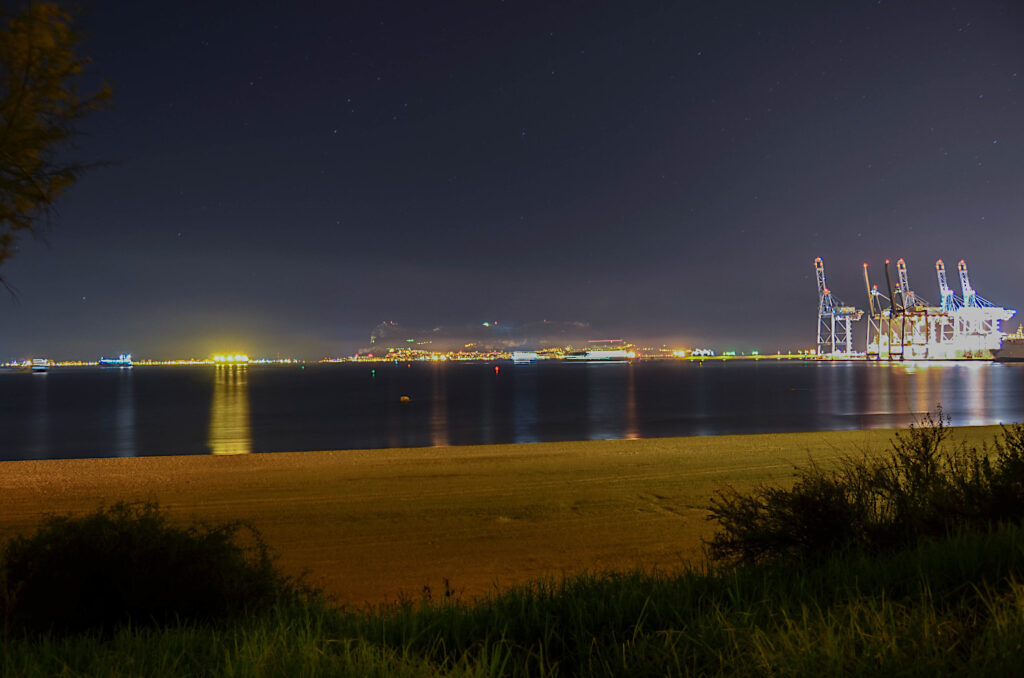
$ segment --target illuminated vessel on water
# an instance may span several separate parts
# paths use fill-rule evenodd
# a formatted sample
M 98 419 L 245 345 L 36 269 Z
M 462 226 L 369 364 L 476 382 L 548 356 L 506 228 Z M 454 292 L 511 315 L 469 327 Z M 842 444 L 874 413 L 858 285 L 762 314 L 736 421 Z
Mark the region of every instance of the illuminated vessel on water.
M 612 349 L 594 349 L 590 350 L 566 354 L 565 361 L 582 362 L 627 362 L 634 358 L 635 354 L 629 351 Z
M 48 370 L 50 363 L 49 359 L 38 358 L 34 358 L 31 363 L 30 367 L 30 371 L 34 373 L 44 373 Z
M 627 362 L 635 358 L 636 354 L 627 343 L 621 340 L 596 340 L 588 342 L 589 346 L 584 350 L 569 353 L 565 355 L 565 361 L 582 362 Z
M 1017 331 L 1004 337 L 1000 348 L 992 350 L 994 359 L 999 362 L 1024 362 L 1024 325 L 1019 325 Z
M 130 368 L 133 364 L 131 354 L 122 354 L 117 358 L 101 358 L 99 361 L 99 365 L 103 367 L 118 368 Z
M 518 350 L 512 352 L 511 356 L 514 364 L 533 364 L 543 359 L 536 351 L 528 351 Z

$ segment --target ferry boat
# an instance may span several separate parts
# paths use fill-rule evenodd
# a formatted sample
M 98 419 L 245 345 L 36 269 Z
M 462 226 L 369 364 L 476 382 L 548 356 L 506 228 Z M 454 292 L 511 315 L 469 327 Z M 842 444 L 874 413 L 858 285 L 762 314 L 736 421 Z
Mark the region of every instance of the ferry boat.
M 589 350 L 565 354 L 565 360 L 575 362 L 628 362 L 636 356 L 634 352 L 618 349 L 593 349 Z
M 50 361 L 47 359 L 39 358 L 35 358 L 31 360 L 30 371 L 33 373 L 46 373 L 50 365 Z
M 511 356 L 514 364 L 533 364 L 538 362 L 538 361 L 546 359 L 546 356 L 541 356 L 535 351 L 528 351 L 518 350 L 512 352 Z
M 609 340 L 592 340 L 587 342 L 588 346 L 584 349 L 567 353 L 564 357 L 565 361 L 580 362 L 604 362 L 617 363 L 628 362 L 635 358 L 636 354 L 631 345 L 620 339 L 613 339 Z
M 992 350 L 994 360 L 998 362 L 1024 362 L 1024 324 L 1019 324 L 1017 331 L 1004 337 L 1000 348 Z
M 117 358 L 110 358 L 112 359 L 102 358 L 99 361 L 99 365 L 108 368 L 129 368 L 133 366 L 131 354 L 122 354 Z

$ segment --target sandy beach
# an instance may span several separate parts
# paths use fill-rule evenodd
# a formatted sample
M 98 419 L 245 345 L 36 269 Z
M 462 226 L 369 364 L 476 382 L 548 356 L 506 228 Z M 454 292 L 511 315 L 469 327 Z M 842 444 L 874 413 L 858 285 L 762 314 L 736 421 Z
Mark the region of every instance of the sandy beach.
M 246 520 L 257 527 L 280 558 L 281 568 L 294 575 L 308 570 L 308 580 L 348 605 L 385 603 L 403 596 L 420 597 L 427 586 L 437 595 L 447 579 L 454 590 L 466 598 L 539 577 L 590 570 L 654 567 L 670 570 L 701 556 L 701 539 L 712 531 L 705 508 L 715 489 L 729 483 L 743 487 L 760 481 L 787 482 L 796 466 L 812 459 L 825 464 L 841 455 L 882 452 L 895 432 L 883 430 L 479 446 L 287 453 L 234 456 L 191 456 L 0 462 L 0 539 L 30 530 L 46 514 L 80 513 L 120 500 L 156 500 L 176 522 Z M 976 444 L 993 439 L 999 427 L 956 428 L 954 438 Z

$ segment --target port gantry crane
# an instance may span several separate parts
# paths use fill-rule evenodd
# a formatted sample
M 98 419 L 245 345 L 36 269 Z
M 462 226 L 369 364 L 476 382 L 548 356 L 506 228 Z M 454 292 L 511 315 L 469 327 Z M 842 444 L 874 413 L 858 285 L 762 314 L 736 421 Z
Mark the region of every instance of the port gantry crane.
M 814 262 L 819 297 L 817 343 L 817 355 L 827 355 L 835 357 L 850 357 L 853 353 L 851 323 L 861 319 L 863 311 L 854 307 L 844 305 L 832 295 L 827 285 L 822 259 L 818 257 Z
M 958 269 L 963 297 L 963 307 L 958 309 L 955 333 L 965 355 L 977 355 L 998 347 L 1003 335 L 999 324 L 1014 315 L 1015 311 L 996 306 L 985 298 L 981 297 L 971 285 L 965 260 L 959 260 Z
M 879 292 L 877 285 L 871 284 L 868 271 L 868 264 L 864 263 L 863 268 L 865 287 L 868 297 L 869 305 L 865 350 L 866 359 L 880 359 L 882 346 L 882 326 L 886 328 L 885 336 L 888 341 L 891 312 L 891 298 Z M 884 343 L 889 359 L 893 358 L 888 351 L 888 343 Z M 890 309 L 885 309 L 884 303 L 890 303 Z
M 945 268 L 942 258 L 936 261 L 936 268 L 939 288 L 941 297 L 940 306 L 941 311 L 946 312 L 951 312 L 960 307 L 961 303 L 957 298 L 953 290 L 948 287 Z
M 965 260 L 961 259 L 958 265 L 958 269 L 963 297 L 964 306 L 968 308 L 973 308 L 982 307 L 984 301 L 984 305 L 991 306 L 991 304 L 985 300 L 979 298 L 976 292 L 970 284 L 967 267 Z
M 909 285 L 907 267 L 904 259 L 901 258 L 897 260 L 898 281 L 901 304 L 904 310 L 910 309 L 916 306 L 928 306 L 927 302 L 923 299 L 917 296 L 911 289 Z
M 941 300 L 938 306 L 933 306 L 912 291 L 909 284 L 906 262 L 902 258 L 897 261 L 897 284 L 893 287 L 889 260 L 885 261 L 886 296 L 870 280 L 867 262 L 862 266 L 868 302 L 865 356 L 869 359 L 905 360 L 912 359 L 990 358 L 993 350 L 999 347 L 1004 334 L 999 324 L 1014 315 L 1016 311 L 996 306 L 980 296 L 970 283 L 965 262 L 961 260 L 958 267 L 964 298 L 960 299 L 948 285 L 943 260 L 935 262 Z M 861 310 L 842 306 L 831 294 L 827 286 L 821 258 L 815 260 L 819 297 L 818 354 L 836 357 L 852 354 L 850 322 L 861 318 Z
M 953 347 L 957 345 L 958 325 L 956 311 L 963 306 L 962 300 L 957 297 L 953 290 L 948 287 L 944 262 L 939 258 L 936 262 L 936 272 L 941 299 L 935 316 L 935 328 L 932 337 L 932 346 L 945 347 Z
M 946 316 L 913 291 L 909 285 L 907 267 L 904 259 L 900 257 L 897 261 L 897 268 L 899 284 L 900 306 L 897 310 L 900 317 L 898 328 L 899 336 L 900 358 L 928 358 L 935 339 L 941 337 L 948 328 L 943 324 Z M 894 337 L 890 335 L 890 348 L 895 344 Z M 890 331 L 898 329 L 890 323 Z

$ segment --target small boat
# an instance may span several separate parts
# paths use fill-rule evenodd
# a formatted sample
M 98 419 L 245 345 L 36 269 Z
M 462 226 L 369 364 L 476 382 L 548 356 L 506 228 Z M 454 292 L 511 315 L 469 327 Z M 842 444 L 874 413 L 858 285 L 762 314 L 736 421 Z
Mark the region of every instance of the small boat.
M 122 354 L 117 358 L 101 358 L 99 361 L 99 365 L 106 368 L 129 368 L 133 366 L 132 358 L 131 354 Z
M 33 373 L 46 373 L 50 365 L 50 361 L 47 359 L 39 358 L 35 358 L 31 360 L 30 371 Z

